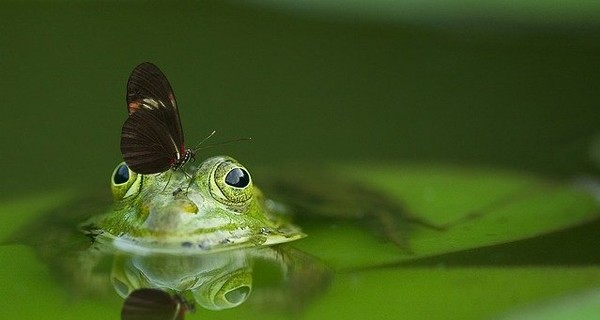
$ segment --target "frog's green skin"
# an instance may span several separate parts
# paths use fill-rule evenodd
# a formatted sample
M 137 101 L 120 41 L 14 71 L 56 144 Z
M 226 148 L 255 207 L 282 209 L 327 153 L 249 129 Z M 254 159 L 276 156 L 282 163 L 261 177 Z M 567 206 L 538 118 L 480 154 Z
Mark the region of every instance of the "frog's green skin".
M 92 221 L 94 231 L 114 240 L 115 246 L 121 249 L 137 252 L 162 252 L 191 253 L 283 243 L 305 237 L 299 229 L 286 221 L 275 210 L 276 206 L 264 198 L 260 190 L 254 186 L 247 170 L 234 159 L 224 156 L 208 158 L 188 175 L 181 171 L 172 171 L 151 175 L 143 175 L 132 172 L 123 163 L 117 166 L 111 178 L 112 191 L 115 202 L 113 209 L 105 215 Z M 226 178 L 231 171 L 243 169 L 250 180 L 247 184 L 240 187 L 229 185 Z

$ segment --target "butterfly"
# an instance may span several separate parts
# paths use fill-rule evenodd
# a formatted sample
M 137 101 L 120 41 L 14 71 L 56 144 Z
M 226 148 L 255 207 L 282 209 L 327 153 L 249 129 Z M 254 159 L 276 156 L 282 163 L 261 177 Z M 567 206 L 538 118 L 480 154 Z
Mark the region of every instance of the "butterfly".
M 125 300 L 121 312 L 121 319 L 126 320 L 140 320 L 138 319 L 159 320 L 168 319 L 183 320 L 186 313 L 194 312 L 195 310 L 193 303 L 188 301 L 180 295 L 177 294 L 173 296 L 166 292 L 160 289 L 143 288 L 133 291 Z
M 170 169 L 177 170 L 182 167 L 190 160 L 194 158 L 194 150 L 184 147 L 184 136 L 176 101 L 172 88 L 166 77 L 156 65 L 148 62 L 144 62 L 135 67 L 128 79 L 126 100 L 129 115 L 122 128 L 120 149 L 125 161 L 131 170 L 140 174 L 151 174 L 164 172 Z

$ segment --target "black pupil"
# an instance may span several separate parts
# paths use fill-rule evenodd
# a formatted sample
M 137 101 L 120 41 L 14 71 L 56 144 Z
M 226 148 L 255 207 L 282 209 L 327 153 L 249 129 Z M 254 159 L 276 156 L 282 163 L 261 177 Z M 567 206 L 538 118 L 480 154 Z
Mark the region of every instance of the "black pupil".
M 113 178 L 114 178 L 114 183 L 117 184 L 121 184 L 127 182 L 129 179 L 129 171 L 127 166 L 123 164 L 117 170 Z
M 225 182 L 229 185 L 235 187 L 242 188 L 246 187 L 249 183 L 249 175 L 244 169 L 240 168 L 235 168 L 228 172 L 228 173 L 226 177 L 225 178 Z

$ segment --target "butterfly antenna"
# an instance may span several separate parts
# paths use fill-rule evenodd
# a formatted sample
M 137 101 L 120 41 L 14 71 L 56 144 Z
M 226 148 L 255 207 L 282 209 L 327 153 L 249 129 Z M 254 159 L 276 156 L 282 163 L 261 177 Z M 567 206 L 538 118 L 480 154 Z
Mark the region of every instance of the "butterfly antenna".
M 195 148 L 191 149 L 195 151 L 197 150 L 200 150 L 200 145 L 201 145 L 213 136 L 216 132 L 216 130 L 213 130 L 212 132 L 197 144 Z

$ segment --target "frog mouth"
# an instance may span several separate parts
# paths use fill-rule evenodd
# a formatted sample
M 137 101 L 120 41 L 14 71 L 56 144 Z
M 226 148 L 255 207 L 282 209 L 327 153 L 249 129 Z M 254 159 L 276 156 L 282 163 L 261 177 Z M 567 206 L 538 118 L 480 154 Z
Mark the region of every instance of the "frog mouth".
M 190 218 L 195 216 L 199 211 L 198 207 L 194 202 L 187 198 L 180 198 L 170 202 L 167 204 L 158 204 L 154 201 L 154 205 L 150 207 L 149 211 L 144 223 L 144 228 L 153 232 L 171 232 L 180 230 L 182 225 L 184 225 Z

